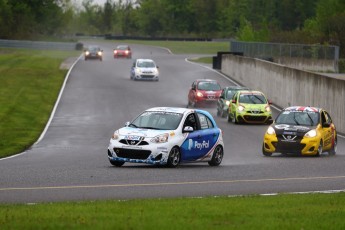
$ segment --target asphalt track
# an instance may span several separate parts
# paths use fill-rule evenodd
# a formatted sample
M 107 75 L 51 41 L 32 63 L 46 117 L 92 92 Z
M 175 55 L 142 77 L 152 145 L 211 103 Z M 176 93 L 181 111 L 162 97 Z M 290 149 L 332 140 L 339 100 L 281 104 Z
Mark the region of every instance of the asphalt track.
M 318 157 L 284 157 L 278 154 L 266 158 L 261 154 L 262 138 L 268 125 L 238 125 L 227 123 L 225 118 L 216 117 L 216 109 L 211 107 L 205 108 L 213 114 L 223 131 L 225 146 L 223 163 L 218 167 L 210 167 L 207 163 L 183 164 L 174 169 L 147 165 L 126 163 L 121 169 L 110 165 L 107 158 L 107 146 L 112 133 L 145 109 L 158 106 L 186 107 L 188 90 L 193 80 L 200 78 L 216 79 L 224 86 L 235 84 L 231 80 L 206 66 L 189 62 L 185 60 L 196 55 L 175 55 L 162 48 L 137 45 L 132 45 L 133 58 L 152 58 L 159 64 L 161 76 L 159 82 L 130 81 L 129 72 L 133 60 L 121 59 L 113 60 L 112 51 L 116 44 L 105 43 L 101 45 L 105 52 L 104 61 L 79 59 L 71 71 L 51 122 L 41 139 L 30 150 L 14 157 L 0 160 L 0 203 L 27 203 L 90 200 L 180 197 L 224 196 L 255 194 L 267 194 L 297 192 L 345 190 L 345 138 L 338 138 L 338 151 L 336 156 L 330 157 L 325 153 Z

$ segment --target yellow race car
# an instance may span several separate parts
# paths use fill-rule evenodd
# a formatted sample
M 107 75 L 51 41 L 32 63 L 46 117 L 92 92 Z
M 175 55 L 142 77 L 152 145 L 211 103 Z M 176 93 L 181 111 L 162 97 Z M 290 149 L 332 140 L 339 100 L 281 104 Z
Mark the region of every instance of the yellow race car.
M 335 155 L 337 148 L 337 135 L 336 128 L 330 116 L 324 109 L 314 107 L 295 106 L 291 107 L 288 107 L 282 110 L 275 120 L 273 124 L 269 126 L 264 136 L 262 150 L 263 155 L 270 156 L 274 153 L 320 156 L 323 152 L 327 152 L 331 155 Z

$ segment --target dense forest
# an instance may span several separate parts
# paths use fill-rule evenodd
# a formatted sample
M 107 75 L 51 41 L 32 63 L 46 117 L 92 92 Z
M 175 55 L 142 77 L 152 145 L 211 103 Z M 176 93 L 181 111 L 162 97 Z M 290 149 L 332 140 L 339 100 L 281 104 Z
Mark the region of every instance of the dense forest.
M 94 35 L 110 34 L 120 36 L 138 36 L 152 38 L 166 37 L 195 38 L 229 38 L 246 41 L 278 42 L 312 44 L 327 44 L 340 46 L 341 54 L 345 54 L 345 0 L 135 0 L 108 0 L 102 5 L 98 5 L 92 0 L 0 0 L 0 39 L 36 39 L 52 37 L 72 37 L 77 34 Z

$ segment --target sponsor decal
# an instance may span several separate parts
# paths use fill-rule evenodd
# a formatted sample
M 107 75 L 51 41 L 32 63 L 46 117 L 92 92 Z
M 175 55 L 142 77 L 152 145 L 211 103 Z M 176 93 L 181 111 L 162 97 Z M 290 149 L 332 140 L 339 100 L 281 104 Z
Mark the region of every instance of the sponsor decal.
M 188 150 L 191 150 L 193 148 L 199 149 L 200 150 L 205 148 L 209 148 L 209 141 L 201 141 L 203 142 L 194 141 L 191 139 L 189 139 Z
M 123 138 L 130 141 L 137 141 L 141 140 L 141 136 L 140 136 L 127 135 Z

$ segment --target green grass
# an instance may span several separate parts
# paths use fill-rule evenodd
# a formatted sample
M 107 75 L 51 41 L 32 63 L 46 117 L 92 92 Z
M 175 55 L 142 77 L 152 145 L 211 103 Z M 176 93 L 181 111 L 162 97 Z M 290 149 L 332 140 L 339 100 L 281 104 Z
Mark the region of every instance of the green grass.
M 78 52 L 56 51 L 45 51 L 14 49 L 0 49 L 0 151 L 0 157 L 6 157 L 23 151 L 32 145 L 38 138 L 43 130 L 52 110 L 65 76 L 67 70 L 60 70 L 59 68 L 62 61 L 66 58 L 72 56 L 79 56 Z
M 118 43 L 139 44 L 148 45 L 168 48 L 169 49 L 175 54 L 207 54 L 216 55 L 218 51 L 229 51 L 230 42 L 219 42 L 197 41 L 162 41 L 148 41 L 126 40 L 115 40 L 111 42 L 115 42 Z
M 6 205 L 0 205 L 0 229 L 122 229 L 241 229 L 345 229 L 344 219 L 345 213 L 345 192 L 336 194 L 285 195 L 271 196 L 216 197 L 196 198 L 153 199 L 118 201 L 112 201 L 53 203 Z

